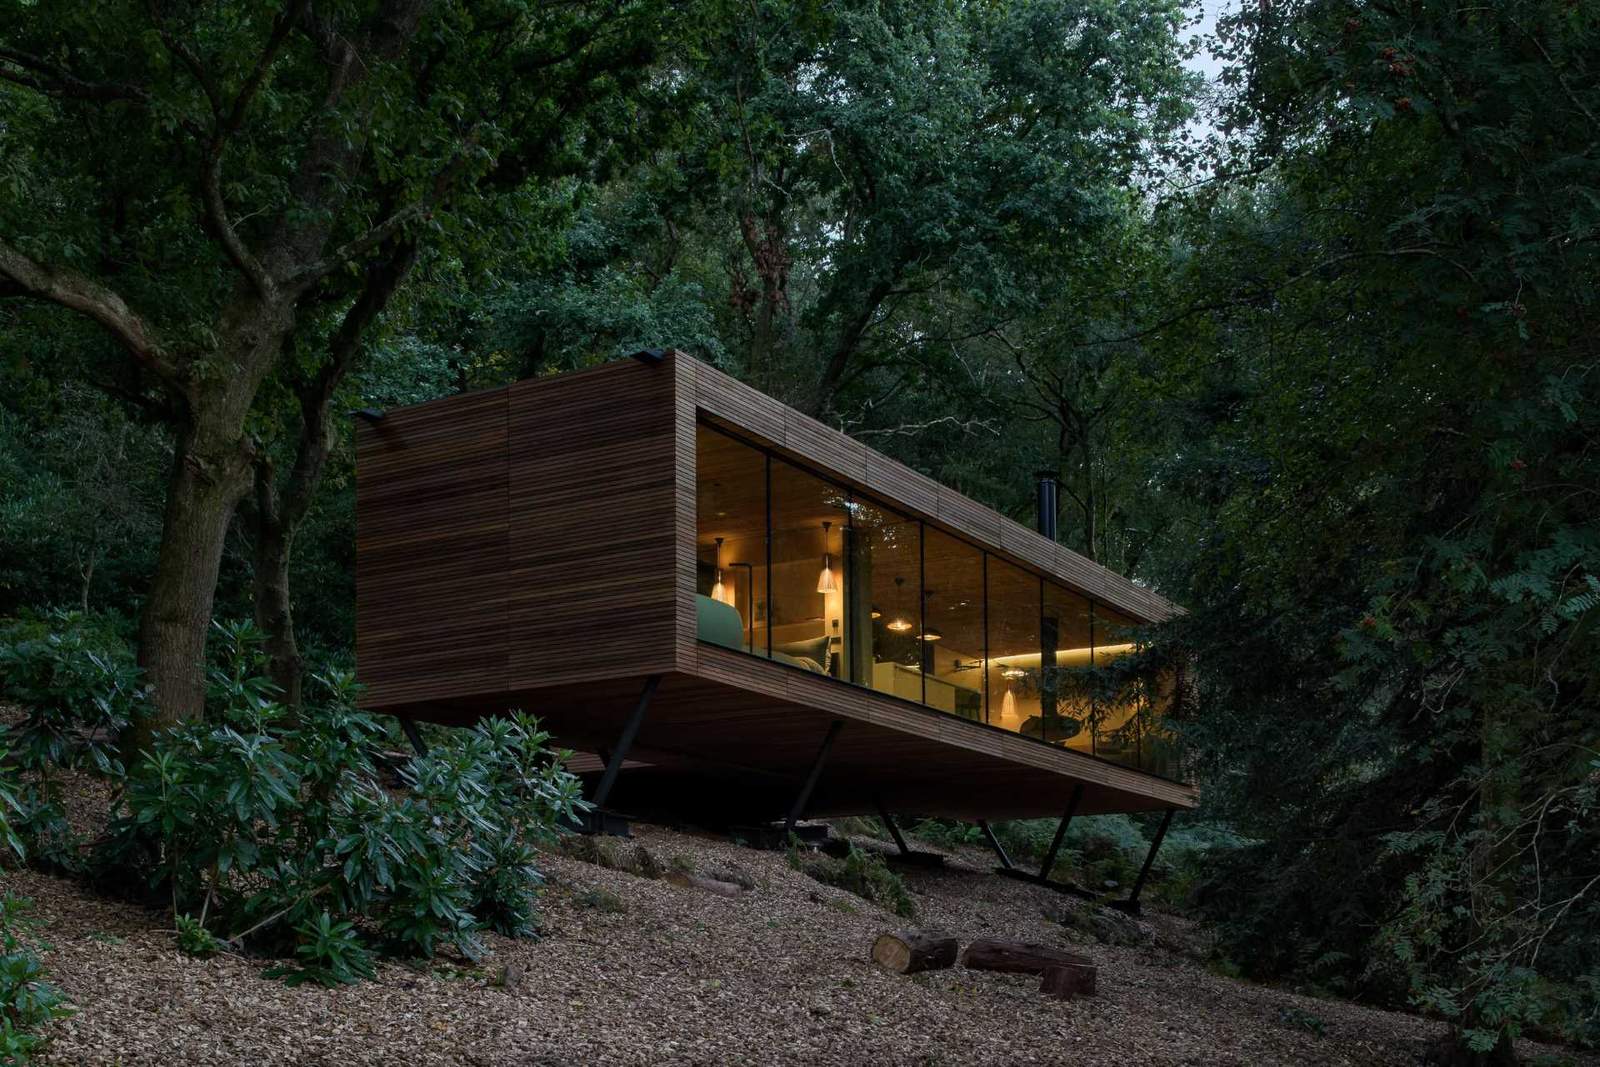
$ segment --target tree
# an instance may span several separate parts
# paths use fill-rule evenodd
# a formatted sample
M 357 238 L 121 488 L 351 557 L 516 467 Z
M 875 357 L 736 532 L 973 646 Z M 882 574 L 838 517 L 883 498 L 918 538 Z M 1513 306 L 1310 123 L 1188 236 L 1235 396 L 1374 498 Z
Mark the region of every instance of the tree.
M 1452 1019 L 1457 1063 L 1509 1062 L 1517 1036 L 1543 1026 L 1592 1042 L 1600 877 L 1594 815 L 1600 731 L 1600 575 L 1596 283 L 1600 282 L 1597 33 L 1592 13 L 1561 3 L 1358 5 L 1312 1 L 1247 7 L 1226 29 L 1244 79 L 1233 121 L 1250 134 L 1236 179 L 1196 203 L 1190 292 L 1161 341 L 1174 444 L 1166 486 L 1197 526 L 1192 553 L 1175 552 L 1176 596 L 1194 609 L 1171 633 L 1204 663 L 1203 717 L 1188 730 L 1209 768 L 1209 796 L 1257 843 L 1214 872 L 1209 903 L 1225 923 L 1224 950 L 1259 975 L 1291 973 L 1417 1004 Z
M 884 367 L 916 373 L 947 327 L 966 332 L 1040 296 L 1051 263 L 1063 249 L 1088 250 L 1123 218 L 1127 186 L 1142 179 L 1151 147 L 1163 144 L 1187 116 L 1188 77 L 1181 68 L 1179 5 L 1075 0 L 1021 0 L 1006 4 L 845 3 L 775 0 L 742 7 L 678 65 L 683 79 L 677 139 L 641 167 L 635 184 L 662 218 L 629 262 L 634 268 L 715 296 L 725 362 L 749 381 L 813 413 L 844 419 L 885 384 L 873 378 Z
M 658 3 L 427 3 L 422 0 L 290 0 L 282 6 L 34 3 L 12 0 L 0 12 L 0 101 L 8 111 L 4 192 L 0 194 L 0 295 L 48 301 L 97 323 L 137 370 L 141 399 L 171 423 L 175 438 L 159 556 L 141 619 L 140 654 L 162 722 L 195 715 L 204 700 L 203 651 L 225 534 L 236 504 L 256 485 L 266 414 L 257 402 L 289 345 L 331 315 L 349 328 L 326 332 L 353 353 L 407 271 L 413 246 L 478 256 L 497 238 L 490 226 L 514 227 L 531 179 L 604 163 L 625 147 L 607 133 L 629 119 L 620 89 L 641 82 L 671 22 Z M 329 391 L 325 369 L 349 364 L 350 352 L 324 354 L 305 393 L 314 410 Z M 326 406 L 310 417 L 304 482 L 313 487 Z

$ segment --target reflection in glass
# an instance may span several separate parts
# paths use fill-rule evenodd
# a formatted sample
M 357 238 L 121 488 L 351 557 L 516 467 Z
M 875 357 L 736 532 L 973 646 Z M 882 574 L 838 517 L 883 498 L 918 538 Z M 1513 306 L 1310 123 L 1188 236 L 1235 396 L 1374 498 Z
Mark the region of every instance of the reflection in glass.
M 848 577 L 851 632 L 860 638 L 850 643 L 850 679 L 882 692 L 920 703 L 923 699 L 922 661 L 917 637 L 921 624 L 921 523 L 872 502 L 852 500 L 850 504 Z
M 984 656 L 983 553 L 969 544 L 932 529 L 924 530 L 923 604 L 925 621 L 921 633 L 921 653 L 925 682 L 925 704 L 976 721 L 984 721 Z
M 766 456 L 760 451 L 701 424 L 697 429 L 697 551 L 696 590 L 698 635 L 701 640 L 762 655 L 767 653 L 766 586 Z
M 703 424 L 697 428 L 697 611 L 699 640 L 770 657 L 792 668 L 830 676 L 964 718 L 1156 773 L 1171 773 L 1177 765 L 1172 739 L 1160 720 L 1181 697 L 1182 672 L 1149 670 L 1135 658 L 1137 621 L 1058 584 Z
M 812 672 L 850 679 L 842 652 L 854 629 L 847 626 L 845 607 L 845 578 L 840 569 L 848 515 L 848 495 L 844 490 L 782 460 L 773 459 L 771 468 L 772 546 L 771 569 L 772 609 L 772 659 Z
M 1089 672 L 1093 640 L 1092 605 L 1088 599 L 1053 582 L 1046 582 L 1041 623 L 1041 719 L 1037 737 L 1087 753 L 1092 752 L 1093 734 L 1089 726 L 1093 705 Z
M 1004 729 L 1043 738 L 1044 724 L 1041 715 L 1041 629 L 1040 578 L 992 556 L 987 562 L 987 665 L 988 723 Z

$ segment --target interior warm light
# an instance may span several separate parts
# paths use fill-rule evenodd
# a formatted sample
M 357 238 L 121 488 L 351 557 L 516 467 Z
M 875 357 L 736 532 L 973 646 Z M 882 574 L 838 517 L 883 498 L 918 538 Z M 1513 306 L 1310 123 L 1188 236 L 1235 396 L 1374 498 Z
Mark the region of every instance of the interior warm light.
M 723 541 L 723 537 L 716 537 L 715 541 L 716 545 L 716 580 L 710 594 L 712 599 L 726 604 L 731 607 L 735 605 L 735 596 L 732 587 L 724 583 L 720 557 Z
M 935 628 L 929 628 L 920 635 L 920 639 L 926 642 L 934 642 L 940 640 L 943 636 L 942 632 Z
M 903 617 L 897 617 L 886 624 L 887 628 L 892 631 L 899 633 L 907 632 L 913 628 L 913 624 L 910 620 Z
M 825 550 L 823 556 L 822 568 L 817 585 L 817 592 L 824 594 L 837 590 L 837 583 L 831 567 L 831 554 L 827 551 L 830 523 L 826 520 L 823 524 Z
M 1003 724 L 1010 728 L 1016 729 L 1018 716 L 1014 694 L 1008 686 L 1003 697 L 1001 711 L 1001 719 Z
M 1002 670 L 1003 676 L 1009 679 L 1015 679 L 1024 677 L 1027 673 L 1024 669 L 1017 667 L 1008 667 Z M 1008 699 L 1010 695 L 1009 689 L 1007 695 Z

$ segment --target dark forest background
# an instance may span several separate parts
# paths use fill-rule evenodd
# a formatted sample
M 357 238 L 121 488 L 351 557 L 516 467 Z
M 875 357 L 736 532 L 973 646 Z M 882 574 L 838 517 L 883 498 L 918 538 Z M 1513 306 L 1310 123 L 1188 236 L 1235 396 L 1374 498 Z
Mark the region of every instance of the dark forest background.
M 1160 654 L 1196 663 L 1197 698 L 1177 728 L 1205 787 L 1201 821 L 1228 830 L 1181 903 L 1217 924 L 1219 957 L 1244 974 L 1432 1012 L 1454 1021 L 1462 1061 L 1505 1059 L 1520 1032 L 1600 1044 L 1600 152 L 1600 8 L 1586 0 L 1302 0 L 1242 5 L 1207 44 L 1224 66 L 1214 85 L 1191 74 L 1192 12 L 1157 0 L 574 0 L 564 3 L 331 0 L 197 4 L 0 0 L 0 615 L 47 629 L 86 625 L 131 649 L 150 701 L 122 733 L 125 754 L 162 727 L 204 715 L 206 639 L 214 620 L 254 620 L 284 702 L 298 706 L 306 679 L 354 657 L 352 409 L 397 405 L 612 359 L 645 346 L 678 346 L 1016 518 L 1031 522 L 1031 471 L 1060 471 L 1062 540 L 1189 608 L 1150 638 Z

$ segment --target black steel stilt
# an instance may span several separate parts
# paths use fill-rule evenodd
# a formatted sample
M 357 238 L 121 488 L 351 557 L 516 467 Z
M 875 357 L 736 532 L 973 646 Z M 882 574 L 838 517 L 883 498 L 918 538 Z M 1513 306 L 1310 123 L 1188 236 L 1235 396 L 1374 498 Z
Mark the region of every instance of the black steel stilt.
M 986 820 L 978 820 L 977 824 L 989 845 L 993 849 L 1000 861 L 1002 869 L 1008 871 L 1013 869 L 1013 865 L 1002 845 Z
M 427 745 L 422 738 L 414 720 L 408 717 L 401 716 L 400 721 L 404 733 L 418 756 L 426 757 L 428 753 Z
M 1084 792 L 1082 784 L 1074 786 L 1067 808 L 1059 824 L 1038 876 L 1038 880 L 1042 882 L 1048 881 L 1067 830 L 1081 801 Z
M 1140 911 L 1139 898 L 1153 864 L 1154 859 L 1163 842 L 1174 815 L 1174 809 L 1168 809 L 1165 813 L 1127 900 L 1112 902 L 1109 906 L 1133 915 L 1138 915 Z
M 842 720 L 834 720 L 831 724 L 807 775 L 807 776 L 786 817 L 783 829 L 783 841 L 786 843 L 796 824 L 801 817 L 821 774 L 827 756 L 843 724 Z
M 877 798 L 877 804 L 881 821 L 890 834 L 902 856 L 910 855 L 910 851 L 898 827 L 880 798 Z
M 606 763 L 606 768 L 590 802 L 596 810 L 604 806 L 615 783 L 627 754 L 637 735 L 652 697 L 661 681 L 661 675 L 651 675 L 646 679 L 635 709 L 625 724 Z

